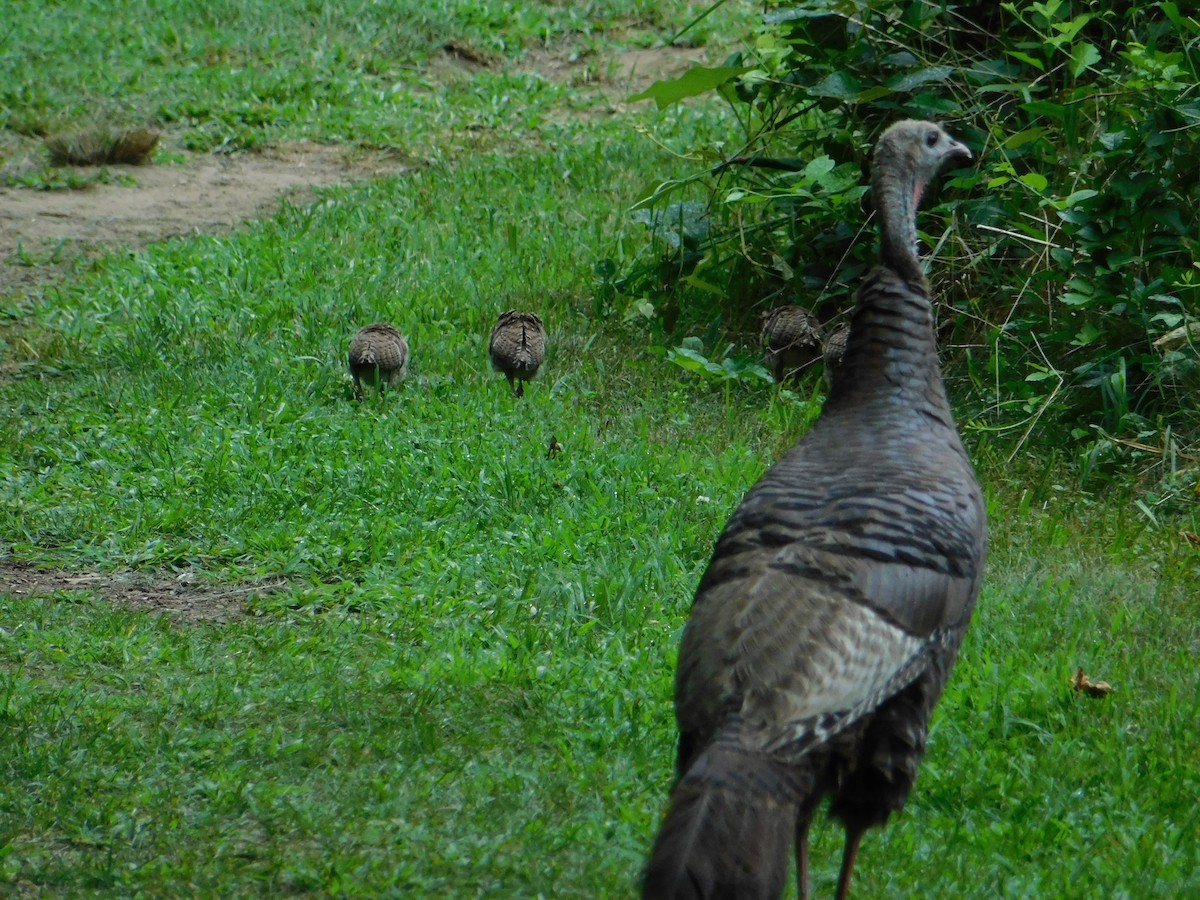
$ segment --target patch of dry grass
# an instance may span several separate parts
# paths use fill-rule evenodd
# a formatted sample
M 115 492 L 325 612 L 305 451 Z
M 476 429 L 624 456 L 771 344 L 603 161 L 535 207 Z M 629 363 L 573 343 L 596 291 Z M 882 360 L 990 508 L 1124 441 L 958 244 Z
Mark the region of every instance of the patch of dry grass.
M 92 126 L 81 129 L 49 136 L 43 141 L 53 164 L 59 166 L 80 166 L 113 164 L 144 165 L 148 163 L 159 142 L 160 132 L 149 128 L 141 127 L 123 129 L 106 126 Z

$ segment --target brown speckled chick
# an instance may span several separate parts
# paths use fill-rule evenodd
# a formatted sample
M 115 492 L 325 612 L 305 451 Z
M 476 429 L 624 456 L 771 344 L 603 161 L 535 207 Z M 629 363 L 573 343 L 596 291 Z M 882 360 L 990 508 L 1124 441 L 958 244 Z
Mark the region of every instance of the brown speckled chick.
M 396 384 L 405 378 L 409 352 L 408 344 L 402 333 L 389 323 L 380 322 L 365 326 L 353 336 L 349 350 L 349 367 L 354 383 L 356 397 L 361 398 L 363 394 L 362 382 L 383 389 L 385 385 Z
M 843 323 L 834 330 L 825 341 L 823 354 L 824 358 L 824 372 L 827 388 L 832 389 L 834 379 L 842 363 L 846 352 L 850 328 L 849 323 Z
M 818 319 L 803 307 L 791 305 L 776 308 L 763 315 L 761 335 L 766 352 L 767 362 L 776 380 L 781 382 L 786 377 L 807 367 L 820 358 L 823 333 Z
M 545 351 L 545 333 L 542 321 L 536 314 L 509 310 L 500 315 L 491 333 L 488 350 L 492 365 L 506 376 L 516 396 L 521 398 L 524 394 L 524 383 L 534 377 L 544 359 Z

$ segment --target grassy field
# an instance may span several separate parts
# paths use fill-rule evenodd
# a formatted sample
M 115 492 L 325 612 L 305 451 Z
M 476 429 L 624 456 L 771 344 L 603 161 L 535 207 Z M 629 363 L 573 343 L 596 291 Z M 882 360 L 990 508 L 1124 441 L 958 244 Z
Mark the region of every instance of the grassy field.
M 587 79 L 552 81 L 523 66 L 542 53 L 583 58 L 598 79 L 615 53 L 675 32 L 701 11 L 613 0 L 584 7 L 529 3 L 340 4 L 344 12 L 295 14 L 277 3 L 127 5 L 121 17 L 104 4 L 12 11 L 12 54 L 0 55 L 4 138 L 10 145 L 107 108 L 168 125 L 167 165 L 185 148 L 248 147 L 302 138 L 402 150 L 424 161 L 412 174 L 334 190 L 229 236 L 175 241 L 108 256 L 29 298 L 7 298 L 0 390 L 0 558 L 103 574 L 129 568 L 247 589 L 246 614 L 227 622 L 176 623 L 81 590 L 30 596 L 0 589 L 0 893 L 22 896 L 239 896 L 260 893 L 365 896 L 630 896 L 663 805 L 673 766 L 672 674 L 678 635 L 714 539 L 743 491 L 806 428 L 821 400 L 746 381 L 716 390 L 663 362 L 646 330 L 593 316 L 594 264 L 641 252 L 646 237 L 626 211 L 645 186 L 689 167 L 667 152 L 732 128 L 719 109 L 699 104 L 661 117 L 647 104 L 598 110 Z M 1125 494 L 1088 495 L 1034 445 L 1009 465 L 1002 447 L 964 423 L 988 493 L 993 549 L 976 619 L 934 727 L 929 754 L 905 814 L 865 842 L 855 883 L 857 896 L 1168 897 L 1200 895 L 1200 742 L 1197 738 L 1200 556 L 1175 533 L 1196 523 L 1149 523 Z M 483 347 L 494 315 L 511 306 L 537 309 L 552 338 L 544 374 L 518 403 L 488 366 Z M 395 321 L 411 339 L 413 373 L 398 391 L 354 404 L 343 358 L 351 332 L 378 317 Z M 840 835 L 821 826 L 814 850 L 816 896 L 832 893 Z M 735 41 L 754 11 L 725 9 L 704 22 L 698 41 Z M 452 39 L 496 60 L 473 71 L 437 69 L 437 51 Z M 1075 695 L 1067 682 L 1078 666 L 1117 689 L 1103 700 Z

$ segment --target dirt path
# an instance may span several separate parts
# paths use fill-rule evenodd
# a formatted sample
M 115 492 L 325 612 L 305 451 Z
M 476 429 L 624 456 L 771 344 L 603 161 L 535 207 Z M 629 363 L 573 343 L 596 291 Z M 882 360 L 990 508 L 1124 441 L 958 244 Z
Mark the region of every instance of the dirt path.
M 135 184 L 101 184 L 82 190 L 40 190 L 0 187 L 0 294 L 17 291 L 23 287 L 59 276 L 63 266 L 20 265 L 19 252 L 24 252 L 40 262 L 62 246 L 74 252 L 125 247 L 137 250 L 151 243 L 179 236 L 221 232 L 274 211 L 283 197 L 301 195 L 317 187 L 405 171 L 404 163 L 375 154 L 348 161 L 343 148 L 294 142 L 259 153 L 191 155 L 184 165 L 108 167 L 134 178 Z
M 227 231 L 246 221 L 273 213 L 283 197 L 301 197 L 313 188 L 401 173 L 411 166 L 381 153 L 364 153 L 347 147 L 291 142 L 261 152 L 229 154 L 190 154 L 183 165 L 109 166 L 109 171 L 133 179 L 133 184 L 100 184 L 79 191 L 0 187 L 0 296 L 17 293 L 64 275 L 72 258 L 120 247 L 136 250 L 149 244 L 174 237 Z M 656 79 L 676 76 L 702 57 L 702 51 L 674 47 L 628 51 L 607 60 L 582 61 L 561 52 L 531 53 L 522 67 L 552 82 L 573 84 L 582 91 L 593 90 L 598 114 L 621 109 L 625 97 Z M 465 78 L 499 63 L 480 59 L 451 44 L 429 67 L 434 76 Z
M 117 606 L 157 614 L 170 614 L 176 621 L 192 624 L 204 622 L 226 623 L 245 614 L 245 603 L 249 597 L 288 589 L 287 581 L 280 578 L 247 585 L 213 585 L 196 582 L 189 573 L 174 577 L 131 571 L 112 573 L 75 572 L 58 569 L 43 569 L 22 563 L 0 562 L 0 594 L 19 596 L 43 596 L 58 592 L 90 592 Z

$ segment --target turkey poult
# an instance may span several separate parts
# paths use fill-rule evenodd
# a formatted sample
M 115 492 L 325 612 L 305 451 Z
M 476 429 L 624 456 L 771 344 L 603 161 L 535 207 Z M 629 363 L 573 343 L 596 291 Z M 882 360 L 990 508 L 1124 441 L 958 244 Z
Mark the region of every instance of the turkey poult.
M 544 359 L 545 351 L 545 333 L 542 321 L 536 314 L 509 310 L 500 315 L 490 335 L 488 351 L 493 367 L 504 374 L 516 397 L 524 396 L 524 383 L 534 377 Z
M 825 342 L 823 351 L 824 363 L 824 375 L 827 388 L 832 389 L 833 381 L 843 361 L 847 346 L 850 328 L 849 323 L 844 323 L 830 333 Z
M 825 407 L 807 435 L 752 487 L 728 522 L 698 588 L 680 648 L 674 695 L 679 738 L 676 781 L 642 884 L 648 898 L 770 898 L 785 889 L 790 846 L 795 846 L 800 896 L 807 897 L 809 825 L 822 798 L 831 796 L 830 813 L 847 831 L 836 896 L 845 898 L 861 836 L 903 807 L 925 747 L 930 714 L 946 683 L 979 592 L 986 542 L 985 516 L 980 487 L 952 420 L 937 359 L 930 292 L 914 252 L 916 207 L 925 186 L 949 160 L 971 158 L 968 150 L 933 123 L 903 120 L 885 131 L 875 151 L 872 181 L 880 222 L 880 262 L 860 285 L 846 354 Z
M 407 341 L 401 333 L 391 324 L 381 322 L 368 325 L 359 330 L 352 339 L 349 350 L 349 368 L 353 379 L 356 398 L 361 399 L 363 394 L 362 381 L 372 386 L 378 385 L 382 391 L 384 386 L 399 383 L 405 377 L 409 352 Z
M 777 382 L 782 382 L 787 376 L 803 370 L 820 358 L 823 335 L 819 320 L 802 306 L 791 305 L 776 308 L 765 313 L 762 318 L 761 337 L 766 353 L 767 362 Z

